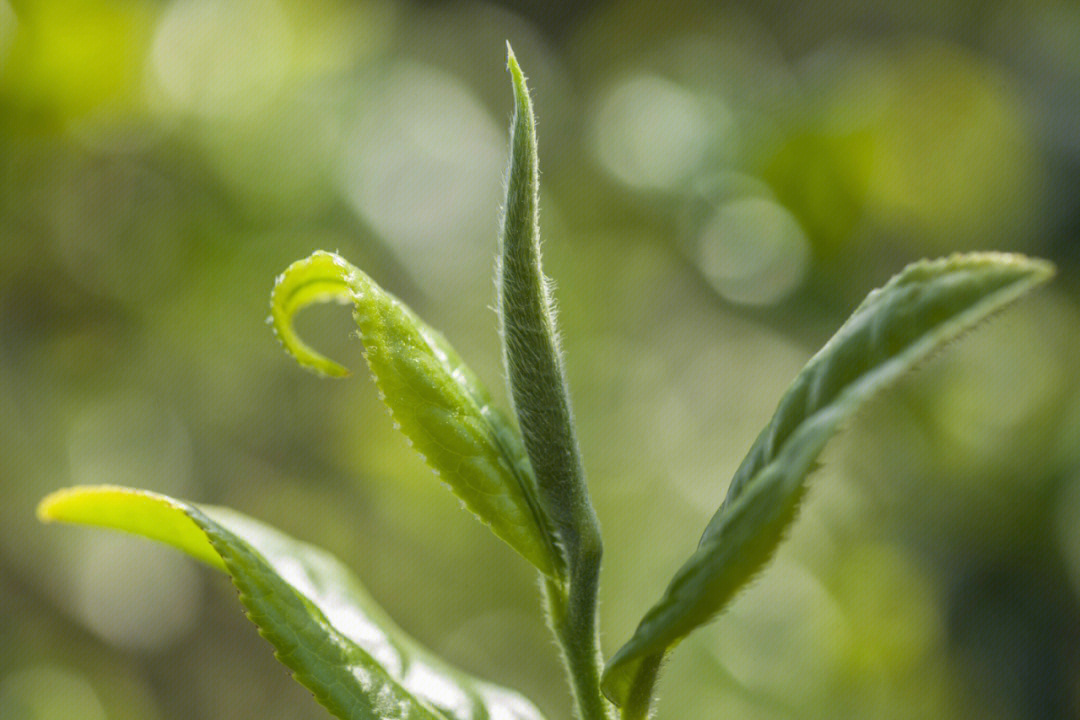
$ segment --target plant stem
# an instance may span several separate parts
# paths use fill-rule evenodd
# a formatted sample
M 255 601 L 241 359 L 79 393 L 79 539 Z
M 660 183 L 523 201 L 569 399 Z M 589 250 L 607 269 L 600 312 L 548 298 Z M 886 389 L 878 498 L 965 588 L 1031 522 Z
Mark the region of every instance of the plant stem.
M 569 585 L 564 586 L 545 578 L 544 587 L 548 621 L 562 651 L 562 659 L 568 675 L 579 718 L 583 720 L 613 720 L 612 707 L 602 693 L 599 685 L 604 662 L 600 651 L 597 621 L 597 593 L 602 549 L 598 541 L 594 546 L 582 549 L 571 564 Z

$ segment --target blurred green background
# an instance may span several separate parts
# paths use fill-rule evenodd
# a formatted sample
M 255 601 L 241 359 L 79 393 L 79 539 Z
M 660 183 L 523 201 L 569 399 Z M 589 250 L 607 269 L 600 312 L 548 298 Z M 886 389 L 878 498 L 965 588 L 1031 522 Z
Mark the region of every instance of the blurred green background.
M 868 408 L 828 449 L 805 508 L 773 565 L 722 617 L 679 647 L 661 685 L 660 718 L 1075 718 L 1080 716 L 1080 216 L 1080 3 L 1048 0 L 869 2 L 424 2 L 317 0 L 0 0 L 0 716 L 7 720 L 319 719 L 328 716 L 277 665 L 222 578 L 150 543 L 88 530 L 38 526 L 33 505 L 49 490 L 76 483 L 123 483 L 235 507 L 341 555 L 404 628 L 459 666 L 526 692 L 554 719 L 570 717 L 566 687 L 541 619 L 532 570 L 461 509 L 394 431 L 364 373 L 332 383 L 303 372 L 281 351 L 265 323 L 274 275 L 315 248 L 338 250 L 442 330 L 503 399 L 491 280 L 511 102 L 504 41 L 509 39 L 531 79 L 539 125 L 546 269 L 556 282 L 569 373 L 592 492 L 607 541 L 601 601 L 605 650 L 613 653 L 691 550 L 738 463 L 794 374 L 866 294 L 911 260 L 966 249 L 1017 250 L 1055 260 L 1056 282 L 944 352 Z M 363 370 L 347 311 L 320 307 L 300 317 L 300 329 L 318 349 Z

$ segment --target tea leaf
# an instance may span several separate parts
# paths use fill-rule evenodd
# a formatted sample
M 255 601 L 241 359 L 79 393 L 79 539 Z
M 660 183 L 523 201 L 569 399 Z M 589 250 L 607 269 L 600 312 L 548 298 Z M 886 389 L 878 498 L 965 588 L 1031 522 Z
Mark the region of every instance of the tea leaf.
M 42 520 L 94 525 L 135 533 L 169 544 L 230 575 L 248 615 L 275 649 L 276 655 L 333 715 L 346 720 L 543 720 L 535 706 L 515 692 L 472 678 L 448 666 L 398 629 L 345 566 L 325 551 L 293 539 L 253 519 L 224 508 L 191 504 L 151 492 L 112 486 L 61 489 L 42 500 L 37 511 Z
M 402 432 L 450 488 L 480 520 L 548 577 L 562 578 L 562 556 L 537 494 L 536 481 L 519 433 L 507 417 L 492 405 L 489 393 L 441 334 L 430 328 L 399 300 L 383 290 L 365 274 L 336 255 L 320 251 L 291 265 L 278 279 L 272 295 L 272 323 L 285 348 L 302 365 L 324 375 L 343 376 L 348 370 L 311 349 L 296 335 L 292 323 L 294 315 L 309 304 L 332 301 L 352 304 L 367 362 L 384 401 Z
M 497 272 L 498 306 L 504 361 L 510 394 L 546 515 L 552 518 L 567 564 L 570 579 L 566 587 L 545 587 L 548 618 L 564 653 L 580 718 L 591 720 L 607 717 L 610 709 L 598 690 L 601 664 L 596 619 L 596 601 L 602 545 L 598 522 L 588 494 L 557 334 L 550 285 L 542 270 L 538 218 L 539 183 L 534 114 L 524 75 L 508 42 L 508 62 L 515 98 L 507 187 Z
M 584 477 L 556 327 L 550 284 L 542 271 L 538 219 L 538 163 L 532 106 L 522 71 L 508 45 L 508 65 L 513 81 L 515 103 L 507 188 L 497 274 L 498 308 L 506 371 L 510 394 L 543 502 L 571 556 L 575 555 L 579 543 L 599 543 L 599 532 Z
M 829 342 L 811 359 L 782 398 L 772 420 L 758 438 L 732 480 L 724 502 L 709 523 L 695 552 L 676 574 L 660 601 L 645 615 L 630 641 L 608 662 L 603 679 L 604 693 L 619 705 L 638 697 L 636 718 L 645 714 L 639 699 L 650 695 L 662 657 L 692 630 L 713 618 L 769 559 L 795 515 L 805 489 L 806 477 L 827 441 L 863 402 L 950 340 L 1052 276 L 1054 267 L 1044 261 L 998 253 L 977 253 L 912 264 L 867 297 Z

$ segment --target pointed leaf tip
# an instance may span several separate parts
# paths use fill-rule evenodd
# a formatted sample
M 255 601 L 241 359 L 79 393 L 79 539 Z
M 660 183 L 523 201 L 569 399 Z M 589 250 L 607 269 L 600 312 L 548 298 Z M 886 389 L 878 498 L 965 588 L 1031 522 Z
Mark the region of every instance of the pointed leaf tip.
M 531 100 L 527 85 L 527 80 L 508 41 L 507 46 L 508 50 L 507 67 L 511 75 L 515 97 L 516 115 L 525 115 L 518 118 L 516 122 L 524 122 L 527 118 L 528 134 L 535 154 L 535 139 L 531 106 Z M 523 126 L 518 130 L 524 130 Z
M 516 58 L 516 56 L 508 39 L 506 43 L 507 51 L 507 67 L 515 78 L 523 76 L 520 66 Z

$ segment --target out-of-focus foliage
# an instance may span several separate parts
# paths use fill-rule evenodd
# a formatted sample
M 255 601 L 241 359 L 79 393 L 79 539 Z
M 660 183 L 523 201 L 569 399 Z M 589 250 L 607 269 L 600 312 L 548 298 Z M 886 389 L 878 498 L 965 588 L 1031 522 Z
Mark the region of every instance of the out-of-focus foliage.
M 714 624 L 685 642 L 668 669 L 658 718 L 1075 718 L 1080 712 L 1080 267 L 1080 123 L 1080 8 L 1065 0 L 807 5 L 793 2 L 421 3 L 272 0 L 0 1 L 0 479 L 0 716 L 23 719 L 320 718 L 325 713 L 279 671 L 262 642 L 236 612 L 231 587 L 177 556 L 130 539 L 37 527 L 32 507 L 49 489 L 77 483 L 120 483 L 232 506 L 340 555 L 405 629 L 457 665 L 523 691 L 553 718 L 568 715 L 568 697 L 536 604 L 532 573 L 433 483 L 363 381 L 326 383 L 295 370 L 264 322 L 274 275 L 315 248 L 339 250 L 442 331 L 491 389 L 501 388 L 491 277 L 510 108 L 502 68 L 507 38 L 530 71 L 542 157 L 546 272 L 555 279 L 578 429 L 607 551 L 601 588 L 606 652 L 630 631 L 693 545 L 789 379 L 865 294 L 909 261 L 958 249 L 1016 250 L 1053 259 L 1060 273 L 1050 288 L 951 347 L 859 416 L 831 449 L 776 564 Z M 347 314 L 312 310 L 297 318 L 302 335 L 329 355 L 359 364 Z

